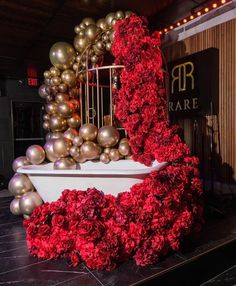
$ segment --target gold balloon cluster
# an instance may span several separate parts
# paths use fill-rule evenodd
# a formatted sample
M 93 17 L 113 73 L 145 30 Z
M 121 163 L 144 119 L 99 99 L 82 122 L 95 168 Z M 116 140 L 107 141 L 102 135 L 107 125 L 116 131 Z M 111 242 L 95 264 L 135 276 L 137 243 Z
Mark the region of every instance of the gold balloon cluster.
M 16 174 L 11 178 L 8 187 L 9 192 L 15 197 L 10 205 L 10 209 L 13 214 L 18 215 L 23 215 L 25 216 L 30 215 L 35 207 L 41 205 L 43 202 L 41 198 L 38 193 L 34 191 L 34 188 L 30 180 L 27 175 L 18 173 L 14 173 Z M 26 152 L 26 156 L 21 156 L 17 158 L 13 161 L 12 167 L 15 172 L 17 172 L 18 168 L 28 165 L 33 164 L 41 164 L 45 159 L 45 151 L 41 146 L 37 145 L 33 145 L 28 148 Z

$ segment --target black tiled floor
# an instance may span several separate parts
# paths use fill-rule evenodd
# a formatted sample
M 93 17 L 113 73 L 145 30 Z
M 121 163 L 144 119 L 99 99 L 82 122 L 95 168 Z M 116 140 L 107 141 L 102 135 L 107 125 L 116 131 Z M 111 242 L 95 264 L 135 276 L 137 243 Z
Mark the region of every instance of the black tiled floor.
M 11 198 L 0 198 L 0 285 L 35 285 L 39 286 L 56 285 L 74 286 L 75 285 L 97 286 L 140 285 L 147 281 L 153 281 L 155 278 L 158 285 L 158 277 L 182 266 L 200 256 L 202 256 L 220 246 L 236 240 L 236 211 L 225 218 L 214 218 L 208 219 L 204 228 L 200 236 L 185 242 L 183 251 L 170 255 L 155 265 L 143 268 L 137 267 L 133 261 L 129 261 L 121 265 L 116 269 L 110 272 L 90 270 L 83 264 L 76 268 L 69 268 L 67 262 L 63 259 L 52 261 L 43 261 L 29 256 L 25 239 L 25 232 L 22 226 L 22 220 L 10 214 L 9 209 Z M 225 284 L 216 284 L 220 286 Z
M 200 285 L 203 286 L 232 286 L 236 285 L 236 265 L 228 269 L 222 273 L 211 279 Z

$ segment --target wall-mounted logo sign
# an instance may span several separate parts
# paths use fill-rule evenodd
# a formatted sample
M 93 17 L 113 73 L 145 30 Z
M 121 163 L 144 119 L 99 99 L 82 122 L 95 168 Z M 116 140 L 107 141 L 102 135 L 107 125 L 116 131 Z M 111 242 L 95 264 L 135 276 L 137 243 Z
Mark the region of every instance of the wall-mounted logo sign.
M 213 106 L 213 113 L 218 114 L 219 88 L 219 51 L 215 48 L 210 48 L 205 50 L 177 60 L 168 64 L 169 78 L 169 109 L 170 115 L 182 116 L 197 115 L 205 115 L 211 113 L 211 101 Z

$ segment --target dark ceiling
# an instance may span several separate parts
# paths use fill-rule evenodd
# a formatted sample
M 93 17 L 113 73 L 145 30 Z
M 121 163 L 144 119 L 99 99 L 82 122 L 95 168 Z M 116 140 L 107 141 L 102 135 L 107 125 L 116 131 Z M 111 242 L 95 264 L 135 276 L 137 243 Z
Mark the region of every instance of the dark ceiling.
M 26 0 L 0 0 L 0 77 L 20 77 L 25 73 L 27 64 L 32 63 L 36 65 L 40 73 L 50 65 L 48 57 L 48 53 L 51 46 L 58 41 L 66 41 L 72 43 L 74 36 L 74 26 L 80 23 L 83 18 L 87 17 L 91 17 L 96 20 L 105 16 L 110 12 L 120 10 L 130 10 L 140 15 L 148 17 L 150 28 L 154 31 L 173 23 L 173 22 L 190 14 L 191 9 L 206 1 L 202 0 L 114 0 L 110 1 L 106 0 Z

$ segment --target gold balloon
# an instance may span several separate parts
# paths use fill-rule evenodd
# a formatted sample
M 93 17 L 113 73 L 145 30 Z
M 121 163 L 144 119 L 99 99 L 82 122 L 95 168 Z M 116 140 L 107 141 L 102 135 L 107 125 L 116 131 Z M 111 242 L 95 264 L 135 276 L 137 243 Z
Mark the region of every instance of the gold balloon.
M 92 141 L 96 139 L 98 131 L 97 127 L 93 124 L 89 123 L 85 123 L 87 124 L 82 125 L 79 130 L 79 133 L 85 141 L 86 140 Z
M 72 128 L 67 129 L 64 133 L 64 137 L 72 141 L 74 138 L 75 137 L 79 135 L 79 133 L 76 129 Z
M 76 128 L 80 126 L 81 122 L 80 116 L 78 114 L 74 113 L 73 115 L 72 113 L 72 117 L 67 119 L 67 123 L 69 127 L 74 128 Z
M 78 109 L 80 105 L 79 101 L 76 99 L 71 99 L 70 101 L 73 105 L 75 109 Z
M 89 43 L 87 38 L 85 36 L 77 35 L 74 39 L 74 45 L 75 49 L 79 52 L 83 52 L 86 47 L 87 47 Z
M 58 103 L 57 109 L 58 113 L 64 117 L 71 117 L 71 116 L 73 113 L 75 109 L 73 104 L 69 101 L 64 101 L 66 102 L 62 102 Z
M 50 84 L 50 78 L 46 78 L 45 80 L 44 78 L 44 82 L 48 87 Z
M 52 95 L 48 95 L 46 98 L 46 102 L 49 103 L 53 101 L 54 97 Z
M 18 196 L 18 197 L 22 195 L 27 192 L 34 190 L 34 188 L 31 182 L 27 176 L 23 174 L 15 174 L 11 179 L 8 185 L 8 189 L 10 193 L 14 196 Z
M 34 209 L 39 206 L 43 204 L 43 200 L 42 199 L 37 192 L 30 192 L 25 194 L 20 198 L 19 202 L 19 206 L 21 211 L 24 215 L 30 215 L 32 214 Z
M 112 46 L 111 42 L 107 42 L 106 45 L 106 50 L 109 51 L 110 51 Z
M 39 87 L 39 91 L 38 92 L 40 97 L 45 98 L 49 95 L 46 88 L 47 88 L 47 85 L 44 84 Z
M 71 87 L 75 86 L 76 82 L 76 75 L 74 71 L 69 69 L 67 70 L 66 70 L 62 73 L 61 77 L 62 81 L 70 87 Z
M 31 146 L 27 148 L 26 152 L 26 156 L 29 160 L 31 164 L 35 164 L 36 165 L 40 164 L 44 161 L 45 157 L 45 152 L 43 148 L 39 145 L 31 145 Z
M 80 25 L 76 25 L 74 28 L 74 31 L 77 35 L 81 30 L 82 29 L 78 26 Z
M 55 139 L 53 143 L 53 150 L 55 155 L 60 158 L 67 157 L 69 155 L 69 151 L 72 144 L 71 145 L 71 141 L 65 138 L 58 138 L 60 139 Z
M 18 157 L 13 161 L 12 168 L 14 172 L 16 172 L 18 168 L 22 167 L 23 166 L 30 165 L 30 163 L 29 159 L 25 156 L 21 156 L 19 157 Z
M 63 93 L 67 92 L 68 88 L 66 84 L 62 83 L 58 86 L 58 91 L 62 93 Z
M 129 17 L 132 13 L 132 11 L 125 11 L 125 17 Z
M 109 155 L 111 149 L 110 148 L 106 148 L 102 151 L 105 153 Z
M 68 43 L 64 42 L 56 42 L 51 48 L 49 54 L 50 60 L 51 62 L 56 68 L 64 70 L 70 68 L 72 65 L 74 61 L 75 57 L 75 51 L 73 47 Z
M 53 149 L 53 145 L 54 141 L 55 140 L 51 139 L 49 140 L 48 140 L 44 146 L 44 151 L 45 149 L 46 156 L 49 161 L 54 162 L 58 159 L 58 156 L 55 155 Z
M 51 87 L 48 85 L 47 84 L 45 91 L 46 89 L 46 91 L 48 94 L 49 96 L 51 93 Z
M 50 130 L 50 126 L 49 121 L 46 120 L 45 122 L 44 120 L 43 127 L 45 130 Z
M 83 143 L 83 139 L 79 134 L 77 137 L 76 135 L 73 139 L 73 145 L 77 146 L 81 146 Z
M 109 26 L 107 27 L 112 27 L 112 21 L 115 17 L 115 13 L 111 12 L 113 13 L 106 14 L 108 15 L 105 17 L 105 23 Z
M 129 142 L 128 139 L 129 138 L 124 137 L 126 138 L 122 138 L 119 143 L 128 142 Z
M 63 133 L 59 132 L 54 132 L 52 133 L 51 134 L 50 139 L 55 139 L 64 138 Z
M 61 81 L 61 77 L 55 76 L 56 77 L 52 77 L 50 80 L 50 84 L 52 85 L 56 85 L 56 86 L 60 85 Z
M 104 153 L 103 152 L 100 156 L 100 161 L 106 164 L 110 162 L 110 159 L 108 154 Z
M 50 119 L 50 118 L 49 114 L 44 114 L 43 117 L 44 120 L 46 121 Z
M 22 213 L 19 206 L 19 199 L 16 199 L 15 197 L 15 199 L 11 201 L 10 208 L 11 213 L 15 215 L 22 215 Z
M 108 28 L 107 23 L 106 25 L 105 20 L 106 19 L 102 18 L 97 21 L 96 25 L 104 31 Z
M 53 67 L 50 68 L 50 73 L 51 77 L 56 77 L 60 76 L 60 70 L 57 68 L 53 66 Z
M 57 95 L 56 93 L 55 100 L 57 103 L 64 102 L 69 100 L 69 95 L 65 93 L 58 93 Z
M 57 106 L 56 102 L 53 101 L 49 103 L 46 105 L 46 112 L 50 115 L 55 114 L 57 111 Z
M 79 88 L 73 87 L 75 88 L 71 88 L 69 92 L 69 96 L 72 98 L 77 98 L 79 94 L 79 90 L 80 92 Z
M 79 150 L 78 146 L 73 145 L 70 149 L 70 155 L 73 157 L 75 157 L 77 154 L 78 156 Z
M 58 90 L 58 86 L 51 86 L 51 92 L 54 96 L 55 95 L 57 94 L 59 89 Z
M 86 162 L 86 158 L 84 158 L 80 152 L 72 158 L 74 159 L 74 160 L 79 163 L 83 163 Z M 79 169 L 80 169 L 79 165 L 78 164 L 76 168 Z
M 79 64 L 78 63 L 74 63 L 72 68 L 73 68 L 74 71 L 77 71 L 79 68 Z
M 115 18 L 118 20 L 124 19 L 125 15 L 123 11 L 117 11 L 115 14 Z
M 118 149 L 121 155 L 125 156 L 129 156 L 131 153 L 131 149 L 128 143 L 129 142 L 121 142 L 120 144 L 119 142 L 119 147 Z
M 88 40 L 90 42 L 94 41 L 97 36 L 99 32 L 98 28 L 95 24 L 92 24 L 88 25 L 85 29 L 85 36 Z
M 47 70 L 43 72 L 45 73 L 43 74 L 44 76 L 44 78 L 50 78 L 51 76 L 51 75 L 50 71 Z
M 116 32 L 112 31 L 109 36 L 110 41 L 113 42 L 114 40 L 114 35 L 115 33 Z
M 75 169 L 76 167 L 75 161 L 71 158 L 61 158 L 54 162 L 54 169 L 58 170 L 71 169 Z
M 99 129 L 97 137 L 98 144 L 103 147 L 111 147 L 115 146 L 118 142 L 120 137 L 118 130 L 115 127 L 111 126 L 104 126 Z
M 51 116 L 50 121 L 50 128 L 53 132 L 62 131 L 66 129 L 67 125 L 66 119 L 61 116 L 62 115 L 55 114 Z
M 109 154 L 109 158 L 113 161 L 116 161 L 120 159 L 120 154 L 118 150 L 119 149 L 111 149 Z
M 89 141 L 84 142 L 81 146 L 80 149 L 81 156 L 84 156 L 82 157 L 88 160 L 91 160 L 99 158 L 99 150 L 97 146 L 97 144 L 94 144 L 96 143 Z
M 84 18 L 82 21 L 82 22 L 85 26 L 89 26 L 91 24 L 95 24 L 95 21 L 91 18 L 87 17 L 89 18 Z

